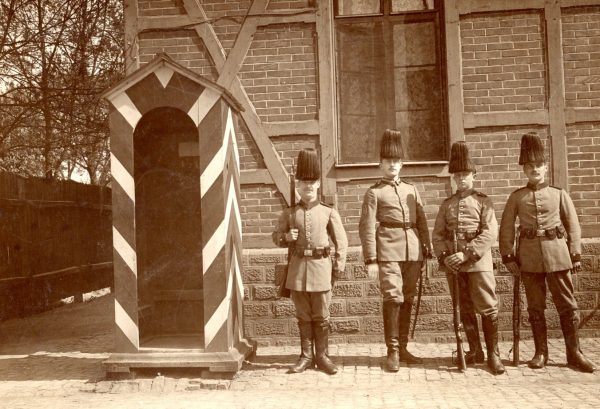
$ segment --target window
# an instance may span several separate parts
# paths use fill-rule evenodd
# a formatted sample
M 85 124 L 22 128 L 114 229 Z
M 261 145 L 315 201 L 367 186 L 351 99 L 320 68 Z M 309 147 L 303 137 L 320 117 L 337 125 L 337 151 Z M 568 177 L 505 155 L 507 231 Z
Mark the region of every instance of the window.
M 385 128 L 399 129 L 403 134 L 403 147 L 407 161 L 438 161 L 447 159 L 446 90 L 442 29 L 439 16 L 443 14 L 441 0 L 334 0 L 336 48 L 336 80 L 338 131 L 338 164 L 379 163 L 379 141 Z

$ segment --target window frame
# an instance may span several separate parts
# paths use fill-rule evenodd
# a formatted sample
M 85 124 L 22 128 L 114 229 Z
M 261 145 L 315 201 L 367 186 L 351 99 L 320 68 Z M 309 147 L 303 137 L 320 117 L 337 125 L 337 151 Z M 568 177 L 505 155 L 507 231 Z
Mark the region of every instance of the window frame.
M 352 167 L 370 167 L 379 165 L 379 161 L 347 162 L 342 162 L 340 146 L 342 142 L 340 136 L 341 122 L 340 94 L 339 90 L 340 78 L 338 67 L 338 58 L 339 47 L 337 41 L 337 32 L 339 21 L 357 23 L 382 21 L 383 31 L 384 51 L 389 50 L 392 33 L 392 25 L 399 23 L 433 22 L 436 32 L 436 39 L 435 50 L 439 75 L 441 99 L 439 108 L 441 139 L 444 145 L 443 158 L 419 160 L 403 160 L 404 165 L 444 165 L 448 163 L 447 157 L 449 150 L 450 134 L 449 136 L 447 73 L 444 4 L 443 0 L 434 0 L 435 9 L 423 10 L 415 10 L 400 12 L 392 12 L 392 0 L 379 0 L 380 12 L 376 13 L 338 16 L 337 13 L 339 0 L 333 0 L 332 42 L 334 57 L 332 62 L 334 79 L 333 89 L 335 105 L 334 109 L 335 119 L 335 167 L 341 168 Z M 385 74 L 385 82 L 384 89 L 387 90 L 385 98 L 385 122 L 387 127 L 395 127 L 395 88 L 389 84 L 394 82 L 394 74 L 393 55 L 388 52 L 384 52 Z

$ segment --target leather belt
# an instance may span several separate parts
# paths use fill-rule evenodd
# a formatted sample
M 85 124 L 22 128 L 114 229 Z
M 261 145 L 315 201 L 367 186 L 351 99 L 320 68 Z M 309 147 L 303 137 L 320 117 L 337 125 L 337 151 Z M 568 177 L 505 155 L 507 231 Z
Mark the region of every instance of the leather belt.
M 454 232 L 456 235 L 457 240 L 463 240 L 470 241 L 477 237 L 481 232 L 480 230 L 468 231 L 455 230 L 455 231 L 450 230 L 446 232 L 446 239 L 452 241 L 454 236 Z
M 316 259 L 329 257 L 331 253 L 331 248 L 327 246 L 327 247 L 304 248 L 300 247 L 295 247 L 293 251 L 295 255 L 299 257 L 316 258 Z
M 520 228 L 520 236 L 528 239 L 532 239 L 538 237 L 546 237 L 551 240 L 558 238 L 563 238 L 566 234 L 566 229 L 561 225 L 546 229 L 524 228 Z
M 405 222 L 407 223 L 401 222 L 380 222 L 380 226 L 388 228 L 396 228 L 409 229 L 416 228 L 416 223 L 410 222 Z

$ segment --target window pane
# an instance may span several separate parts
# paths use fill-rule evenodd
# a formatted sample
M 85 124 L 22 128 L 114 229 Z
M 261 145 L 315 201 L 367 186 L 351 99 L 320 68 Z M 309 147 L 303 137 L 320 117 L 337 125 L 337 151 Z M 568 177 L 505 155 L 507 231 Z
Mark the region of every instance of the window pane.
M 355 15 L 376 14 L 381 14 L 380 5 L 380 0 L 338 0 L 337 5 L 336 16 L 350 16 Z
M 434 9 L 434 0 L 392 0 L 392 12 L 394 13 L 412 11 L 430 10 Z
M 385 126 L 385 112 L 384 85 L 381 79 L 384 71 L 382 41 L 382 23 L 364 23 L 340 24 L 337 30 L 337 66 L 338 78 L 337 85 L 338 93 L 339 145 L 340 158 L 343 163 L 375 162 L 379 161 L 378 150 L 378 136 L 382 133 Z
M 443 99 L 442 86 L 436 46 L 436 28 L 434 22 L 426 22 L 394 24 L 393 28 L 394 84 L 395 126 L 403 133 L 405 144 L 405 154 L 409 160 L 440 160 L 445 158 L 445 145 L 442 116 L 443 112 Z

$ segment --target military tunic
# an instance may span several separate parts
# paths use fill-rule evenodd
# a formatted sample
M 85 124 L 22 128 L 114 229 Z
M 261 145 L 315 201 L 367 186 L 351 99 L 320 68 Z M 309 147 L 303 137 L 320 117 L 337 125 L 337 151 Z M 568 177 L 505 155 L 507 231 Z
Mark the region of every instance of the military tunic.
M 581 232 L 575 208 L 568 194 L 562 189 L 550 186 L 546 182 L 535 186 L 530 184 L 513 192 L 509 197 L 502 216 L 499 239 L 500 252 L 504 262 L 510 261 L 511 257 L 517 257 L 522 272 L 535 273 L 545 273 L 568 270 L 572 268 L 572 259 L 579 259 L 581 252 Z M 521 235 L 519 249 L 515 252 L 514 244 L 515 238 L 515 221 L 518 216 L 521 231 L 537 232 L 531 237 Z M 555 229 L 562 227 L 566 234 L 562 237 L 557 237 L 561 234 Z
M 496 239 L 498 227 L 492 201 L 484 194 L 471 189 L 464 192 L 458 192 L 445 200 L 440 207 L 436 219 L 432 236 L 433 248 L 437 257 L 454 253 L 453 249 L 452 232 L 457 231 L 458 251 L 465 253 L 469 259 L 460 266 L 460 272 L 493 271 L 493 263 L 491 253 L 491 249 Z M 467 236 L 476 236 L 468 241 Z
M 433 247 L 436 255 L 440 260 L 440 268 L 444 270 L 443 258 L 454 253 L 453 232 L 456 232 L 458 251 L 463 253 L 467 256 L 467 260 L 459 266 L 459 280 L 461 312 L 469 312 L 475 310 L 483 316 L 497 315 L 497 298 L 495 292 L 496 285 L 494 276 L 491 249 L 497 237 L 498 225 L 495 215 L 492 201 L 484 194 L 471 189 L 456 193 L 444 201 L 440 206 L 436 219 L 432 236 Z M 449 287 L 453 292 L 452 277 L 448 276 Z
M 285 234 L 292 228 L 298 229 L 298 238 L 294 244 L 293 254 L 288 264 L 288 270 L 286 288 L 295 291 L 318 292 L 331 290 L 332 271 L 338 274 L 344 271 L 348 244 L 346 234 L 339 213 L 331 207 L 317 201 L 307 204 L 301 202 L 291 209 L 285 209 L 279 218 L 276 229 L 272 235 L 274 243 L 280 247 L 289 246 L 285 239 Z M 320 257 L 303 256 L 304 250 L 307 250 L 330 247 L 330 238 L 335 248 L 334 252 L 332 248 L 333 261 L 330 256 Z M 291 222 L 290 212 L 293 212 L 293 217 Z
M 362 246 L 365 263 L 378 263 L 380 288 L 384 303 L 390 301 L 412 304 L 414 298 L 416 294 L 416 284 L 420 275 L 420 270 L 425 251 L 429 251 L 430 242 L 427 222 L 420 197 L 414 185 L 397 180 L 384 179 L 368 189 L 364 197 L 359 225 L 359 234 Z
M 430 243 L 426 217 L 423 208 L 421 199 L 415 187 L 411 184 L 405 182 L 383 179 L 368 189 L 364 197 L 359 225 L 359 233 L 365 261 L 423 261 L 423 246 L 428 247 Z M 392 226 L 403 222 L 408 227 L 402 228 Z M 379 226 L 375 223 L 379 221 Z

